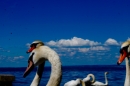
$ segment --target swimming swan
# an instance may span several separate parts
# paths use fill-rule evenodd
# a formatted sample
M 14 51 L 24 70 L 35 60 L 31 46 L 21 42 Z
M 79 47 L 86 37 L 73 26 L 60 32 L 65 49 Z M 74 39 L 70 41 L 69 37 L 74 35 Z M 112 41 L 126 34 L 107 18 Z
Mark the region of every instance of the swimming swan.
M 91 85 L 94 86 L 107 86 L 108 84 L 107 76 L 106 76 L 108 73 L 109 72 L 105 72 L 105 79 L 105 83 L 99 82 L 100 81 L 96 81 Z
M 125 58 L 126 68 L 126 76 L 124 86 L 130 86 L 130 59 L 129 61 L 130 57 L 129 59 L 130 55 L 130 40 L 128 40 L 124 42 L 121 46 L 120 52 L 120 56 L 117 62 L 118 65 L 120 65 L 123 61 Z
M 81 86 L 85 86 L 85 83 L 80 79 L 75 79 L 77 80 L 72 80 L 65 83 L 64 86 L 80 86 L 81 83 Z
M 30 49 L 26 52 L 29 53 L 30 53 L 30 55 L 28 61 L 28 66 L 24 73 L 23 77 L 25 77 L 33 70 L 35 66 L 38 66 L 38 68 L 35 76 L 30 86 L 38 86 L 40 82 L 42 75 L 44 67 L 45 61 L 48 60 L 51 64 L 51 74 L 48 82 L 46 86 L 60 86 L 61 79 L 62 77 L 61 62 L 59 57 L 57 53 L 53 50 L 47 46 L 46 47 L 42 41 L 35 41 L 30 45 Z
M 86 86 L 88 86 L 95 82 L 95 76 L 92 74 L 88 74 L 86 78 L 83 79 L 83 83 L 84 82 Z

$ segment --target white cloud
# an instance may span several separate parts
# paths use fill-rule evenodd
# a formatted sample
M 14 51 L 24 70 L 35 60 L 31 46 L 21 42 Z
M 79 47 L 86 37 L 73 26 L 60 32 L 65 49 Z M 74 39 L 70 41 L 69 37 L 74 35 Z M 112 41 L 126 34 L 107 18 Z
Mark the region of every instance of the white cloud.
M 85 53 L 89 51 L 105 51 L 109 50 L 109 48 L 101 46 L 93 46 L 95 47 L 85 48 L 78 48 L 78 51 L 84 53 Z
M 90 50 L 98 51 L 101 50 L 109 50 L 109 48 L 101 46 L 97 46 L 93 47 L 90 47 Z
M 64 47 L 66 48 L 61 47 L 57 48 L 58 49 L 54 48 L 59 55 L 62 56 L 71 56 L 71 57 L 77 54 L 78 55 L 79 54 L 83 54 L 84 55 L 91 52 L 92 56 L 93 54 L 98 52 L 98 54 L 100 50 L 101 52 L 99 53 L 104 53 L 104 51 L 109 51 L 109 48 L 108 47 L 100 46 L 90 46 L 92 47 L 88 47 L 84 48 L 86 47 L 82 48 L 74 48 L 70 47 L 72 48 L 68 48 Z M 93 52 L 93 53 L 92 54 L 92 52 Z M 90 54 L 89 53 L 89 55 L 90 55 Z
M 130 40 L 129 36 L 127 40 Z
M 80 55 L 80 54 L 84 56 L 84 55 L 87 56 L 85 55 L 89 56 L 87 55 L 91 56 L 91 54 L 95 57 L 95 53 L 99 53 L 100 54 L 96 54 L 97 56 L 101 56 L 105 54 L 105 53 L 111 49 L 109 47 L 111 46 L 105 46 L 99 42 L 93 41 L 87 39 L 77 38 L 79 37 L 74 37 L 70 39 L 61 39 L 57 41 L 52 41 L 54 40 L 47 42 L 46 41 L 46 45 L 51 46 L 59 55 L 59 56 L 63 57 L 61 56 L 66 57 L 71 57 Z M 105 43 L 103 44 L 108 45 L 119 45 L 119 44 L 115 39 L 109 38 L 105 41 Z M 16 57 L 14 58 L 15 60 L 20 59 L 20 57 Z M 30 43 L 25 44 L 29 47 L 30 47 Z
M 31 44 L 29 43 L 26 44 L 27 48 L 29 48 Z
M 119 43 L 114 39 L 110 38 L 106 40 L 105 45 L 119 45 Z
M 79 37 L 74 37 L 71 39 L 61 39 L 58 41 L 53 41 L 53 40 L 49 42 L 45 43 L 48 45 L 53 46 L 92 46 L 102 44 L 97 42 L 95 42 L 87 39 L 77 38 Z
M 76 51 L 78 49 L 76 48 L 71 48 L 61 47 L 59 48 L 54 48 L 55 51 L 60 52 L 67 52 Z
M 70 52 L 70 56 L 74 56 L 76 53 L 77 52 Z
M 14 60 L 23 59 L 25 57 L 21 56 L 17 56 L 19 57 L 14 57 L 13 61 Z
M 81 52 L 85 53 L 89 51 L 89 48 L 78 48 L 79 52 Z

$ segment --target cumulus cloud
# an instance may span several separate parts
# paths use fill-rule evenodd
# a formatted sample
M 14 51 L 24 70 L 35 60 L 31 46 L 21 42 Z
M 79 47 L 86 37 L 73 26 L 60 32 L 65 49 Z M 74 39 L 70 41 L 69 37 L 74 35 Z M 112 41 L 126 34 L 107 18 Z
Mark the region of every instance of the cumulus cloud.
M 110 38 L 106 40 L 105 45 L 119 45 L 119 43 L 114 39 Z
M 91 52 L 92 53 L 93 51 L 93 54 L 98 52 L 99 54 L 99 51 L 104 52 L 104 51 L 108 51 L 111 50 L 107 47 L 103 46 L 92 46 L 90 47 L 86 47 L 78 48 L 74 48 L 70 47 L 72 48 L 63 47 L 55 48 L 55 52 L 56 50 L 57 52 L 60 56 L 72 56 L 80 54 L 83 54 L 84 55 Z
M 79 52 L 81 52 L 85 53 L 89 51 L 89 48 L 78 48 Z
M 98 51 L 101 50 L 99 51 L 105 50 L 109 50 L 109 48 L 101 46 L 97 46 L 93 47 L 90 47 L 90 50 Z
M 87 39 L 77 38 L 79 37 L 74 37 L 70 39 L 61 39 L 58 41 L 53 41 L 53 40 L 49 42 L 46 43 L 47 45 L 52 46 L 92 46 L 101 44 L 102 43 L 92 41 Z
M 86 48 L 78 48 L 78 51 L 84 53 L 88 52 L 89 51 L 104 51 L 109 50 L 109 48 L 102 46 L 92 46 L 94 47 Z
M 67 52 L 76 51 L 78 49 L 76 48 L 71 48 L 61 47 L 59 48 L 53 48 L 55 51 L 60 52 Z
M 70 55 L 70 57 L 74 56 L 78 56 L 79 54 L 83 55 L 81 54 L 85 55 L 89 54 L 90 56 L 90 54 L 94 55 L 96 53 L 102 53 L 106 52 L 110 50 L 110 47 L 108 46 L 103 46 L 106 45 L 119 45 L 119 43 L 114 39 L 110 38 L 106 40 L 104 44 L 102 44 L 99 42 L 94 41 L 87 39 L 80 38 L 76 37 L 74 37 L 70 39 L 62 39 L 55 41 L 52 40 L 48 42 L 46 42 L 46 45 L 51 46 L 59 55 L 60 56 L 69 57 Z M 15 60 L 20 59 L 20 57 L 16 57 L 14 58 Z M 30 47 L 30 43 L 27 43 L 26 46 Z

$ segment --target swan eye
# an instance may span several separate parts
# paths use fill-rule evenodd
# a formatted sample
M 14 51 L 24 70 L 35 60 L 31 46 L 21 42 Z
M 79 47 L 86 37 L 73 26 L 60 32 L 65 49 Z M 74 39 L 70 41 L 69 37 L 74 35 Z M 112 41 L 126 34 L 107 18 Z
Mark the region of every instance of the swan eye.
M 121 49 L 120 50 L 120 54 L 124 54 L 123 53 L 125 50 L 127 53 L 128 46 L 126 46 Z
M 30 47 L 33 47 L 35 45 L 31 44 Z
M 34 43 L 29 46 L 31 47 L 37 47 L 35 46 L 39 43 Z
M 123 54 L 123 49 L 120 49 L 120 54 Z

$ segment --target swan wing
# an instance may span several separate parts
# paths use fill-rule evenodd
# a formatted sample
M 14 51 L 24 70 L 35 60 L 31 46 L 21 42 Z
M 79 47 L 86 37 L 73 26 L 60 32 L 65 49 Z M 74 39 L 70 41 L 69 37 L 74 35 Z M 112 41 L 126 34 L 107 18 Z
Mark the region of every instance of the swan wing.
M 94 86 L 99 86 L 106 85 L 104 83 L 97 81 L 92 84 Z
M 76 80 L 72 80 L 67 82 L 63 85 L 66 86 L 76 86 L 81 83 L 79 82 L 74 81 Z

